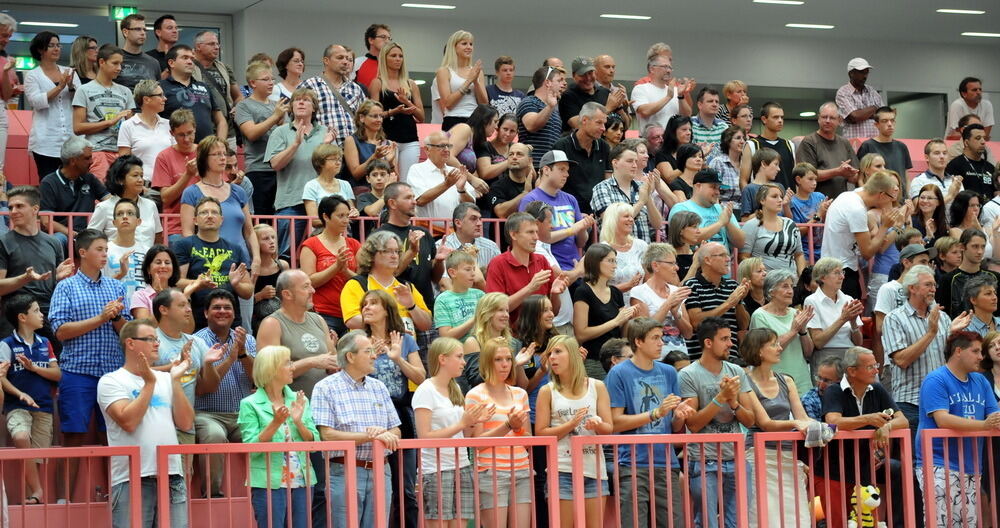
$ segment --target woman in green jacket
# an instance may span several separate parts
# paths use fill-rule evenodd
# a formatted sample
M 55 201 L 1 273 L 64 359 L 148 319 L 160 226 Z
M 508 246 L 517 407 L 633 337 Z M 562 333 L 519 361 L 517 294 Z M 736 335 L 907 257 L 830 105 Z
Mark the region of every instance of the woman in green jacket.
M 238 419 L 243 443 L 311 441 L 320 439 L 313 419 L 309 402 L 302 391 L 295 393 L 287 386 L 293 379 L 289 348 L 281 346 L 268 346 L 259 351 L 254 361 L 253 378 L 258 390 L 241 401 Z M 274 528 L 305 528 L 307 524 L 307 496 L 312 494 L 312 486 L 316 484 L 316 477 L 306 452 L 276 452 L 271 454 L 255 453 L 250 455 L 249 479 L 251 488 L 251 500 L 258 526 Z M 287 503 L 291 500 L 291 522 L 286 519 Z

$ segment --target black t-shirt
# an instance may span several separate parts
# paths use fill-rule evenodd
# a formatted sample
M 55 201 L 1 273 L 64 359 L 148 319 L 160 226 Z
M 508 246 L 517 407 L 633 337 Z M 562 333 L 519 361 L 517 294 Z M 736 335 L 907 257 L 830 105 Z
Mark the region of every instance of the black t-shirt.
M 166 100 L 164 111 L 159 114 L 163 117 L 169 119 L 171 113 L 178 109 L 187 109 L 192 111 L 195 117 L 196 133 L 196 142 L 204 138 L 215 133 L 215 123 L 213 117 L 213 112 L 221 109 L 217 106 L 208 86 L 203 83 L 191 79 L 190 84 L 186 86 L 171 77 L 160 81 Z
M 677 162 L 674 156 L 665 149 L 662 149 L 654 155 L 652 159 L 654 166 L 658 165 L 661 163 L 666 162 L 670 164 L 670 166 L 677 170 L 682 170 L 677 167 Z
M 166 59 L 166 53 L 158 50 L 154 48 L 154 49 L 149 50 L 145 53 L 158 61 L 160 68 L 160 72 L 170 69 Z
M 230 242 L 222 238 L 214 242 L 207 242 L 195 235 L 183 238 L 171 244 L 180 266 L 187 264 L 188 268 L 184 278 L 195 279 L 203 273 L 207 273 L 212 281 L 220 288 L 228 291 L 237 296 L 229 281 L 230 265 L 243 263 L 250 267 L 251 261 L 242 246 Z M 204 311 L 207 306 L 207 297 L 211 290 L 200 290 L 191 295 L 192 307 L 196 328 L 204 328 L 207 324 Z M 241 318 L 238 306 L 234 325 L 240 324 Z
M 366 192 L 357 196 L 356 207 L 360 213 L 361 216 L 369 216 L 369 214 L 363 210 L 380 199 L 371 192 Z M 377 227 L 377 222 L 375 221 L 368 220 L 363 222 L 364 224 L 364 233 L 368 234 L 374 231 Z M 370 216 L 379 217 L 382 211 Z
M 692 196 L 693 192 L 693 187 L 680 177 L 678 177 L 668 185 L 670 190 L 681 191 L 685 195 L 686 199 L 690 200 Z
M 886 389 L 879 383 L 872 384 L 870 389 L 863 396 L 860 411 L 852 391 L 843 389 L 839 383 L 828 385 L 822 396 L 822 416 L 825 420 L 827 413 L 840 413 L 844 418 L 848 418 L 890 410 L 899 411 L 899 407 Z M 870 454 L 874 451 L 867 440 L 859 440 L 855 451 L 855 441 L 834 441 L 829 443 L 826 450 L 829 463 L 829 479 L 839 480 L 841 460 L 846 474 L 844 477 L 847 483 L 872 483 L 869 460 Z M 826 473 L 826 464 L 821 458 L 817 458 L 814 468 L 819 475 Z M 858 462 L 860 473 L 855 472 L 855 452 L 865 454 Z M 878 479 L 884 478 L 884 468 L 877 471 Z M 875 429 L 871 426 L 864 426 L 857 429 L 868 430 Z M 840 447 L 846 442 L 845 449 Z M 900 455 L 895 453 L 895 459 Z
M 88 173 L 73 180 L 68 180 L 62 175 L 61 170 L 57 171 L 44 177 L 40 183 L 39 190 L 41 195 L 40 206 L 40 211 L 77 212 L 81 213 L 94 211 L 96 202 L 106 197 L 108 193 L 104 185 L 93 175 Z M 84 216 L 74 216 L 72 230 L 79 232 L 87 228 L 88 218 Z M 54 221 L 68 227 L 69 217 L 63 216 L 55 216 Z
M 963 176 L 963 189 L 975 191 L 981 195 L 981 203 L 984 204 L 995 195 L 995 185 L 993 178 L 994 166 L 984 159 L 977 161 L 972 160 L 963 154 L 951 160 L 944 169 L 947 176 Z
M 142 80 L 160 80 L 160 73 L 161 71 L 159 62 L 154 58 L 145 53 L 141 53 L 133 54 L 122 50 L 124 54 L 124 59 L 122 63 L 122 68 L 115 82 L 133 90 L 138 83 Z
M 561 96 L 559 102 L 559 110 L 564 133 L 572 129 L 569 125 L 569 120 L 579 114 L 584 104 L 594 101 L 605 106 L 610 95 L 610 90 L 606 88 L 594 85 L 595 91 L 593 94 L 589 94 L 580 89 L 576 83 L 572 83 Z
M 0 270 L 5 270 L 8 278 L 22 275 L 29 266 L 38 274 L 52 273 L 48 279 L 29 282 L 18 291 L 32 294 L 37 301 L 42 312 L 47 314 L 51 297 L 56 284 L 55 269 L 65 259 L 64 248 L 54 237 L 42 231 L 32 236 L 25 236 L 12 229 L 0 237 Z M 0 328 L 11 329 L 5 318 L 0 319 Z
M 582 302 L 589 306 L 588 315 L 588 326 L 593 327 L 601 325 L 615 318 L 625 305 L 623 293 L 616 287 L 610 287 L 610 297 L 607 304 L 598 298 L 589 284 L 583 283 L 572 292 L 573 303 Z M 579 345 L 587 349 L 588 359 L 599 359 L 600 351 L 605 342 L 616 337 L 621 337 L 621 327 L 615 327 L 610 330 Z
M 396 235 L 400 240 L 400 248 L 404 253 L 409 247 L 408 235 L 410 231 L 416 230 L 424 232 L 424 236 L 420 239 L 420 248 L 410 265 L 402 274 L 396 275 L 399 281 L 412 283 L 422 295 L 429 308 L 433 310 L 433 302 L 434 298 L 432 285 L 433 261 L 436 251 L 433 239 L 429 231 L 425 228 L 413 226 L 396 226 L 385 222 L 376 231 L 388 231 Z
M 610 169 L 610 146 L 602 137 L 593 142 L 589 153 L 581 147 L 575 132 L 559 139 L 552 146 L 552 150 L 562 150 L 570 161 L 577 162 L 569 166 L 569 175 L 563 190 L 576 198 L 582 213 L 587 214 L 592 214 L 591 201 L 594 187 L 605 179 L 605 175 Z
M 509 173 L 505 172 L 496 180 L 490 185 L 490 190 L 486 195 L 490 212 L 492 217 L 499 217 L 495 211 L 495 207 L 500 204 L 504 203 L 513 199 L 524 191 L 524 183 L 517 183 L 510 178 Z

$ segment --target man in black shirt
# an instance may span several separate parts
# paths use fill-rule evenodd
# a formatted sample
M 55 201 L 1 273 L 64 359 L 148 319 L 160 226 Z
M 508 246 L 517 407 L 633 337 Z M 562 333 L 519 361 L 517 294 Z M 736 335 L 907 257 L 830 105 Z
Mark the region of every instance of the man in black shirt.
M 517 211 L 520 201 L 534 188 L 535 172 L 533 168 L 529 148 L 524 143 L 515 143 L 510 146 L 508 154 L 508 170 L 491 185 L 490 191 L 486 196 L 488 207 L 494 217 L 504 219 Z
M 157 44 L 155 48 L 145 52 L 150 56 L 156 59 L 160 65 L 161 75 L 165 76 L 169 70 L 169 66 L 166 57 L 167 52 L 179 41 L 179 27 L 174 16 L 170 14 L 165 14 L 156 19 L 154 23 L 154 34 L 157 39 Z
M 196 143 L 205 137 L 214 134 L 225 139 L 228 132 L 226 118 L 214 99 L 208 86 L 192 78 L 195 67 L 193 49 L 182 44 L 171 48 L 166 55 L 171 74 L 160 82 L 166 101 L 164 109 L 159 115 L 168 119 L 174 110 L 185 108 L 191 110 L 195 117 Z
M 579 127 L 579 113 L 584 104 L 591 102 L 596 102 L 605 106 L 608 113 L 617 113 L 628 129 L 631 122 L 627 112 L 628 104 L 628 97 L 623 87 L 619 86 L 610 89 L 596 84 L 596 74 L 594 62 L 588 57 L 577 57 L 572 64 L 573 68 L 572 72 L 574 81 L 561 96 L 559 102 L 560 115 L 563 122 L 563 133 Z
M 141 79 L 160 80 L 161 69 L 159 63 L 154 57 L 142 52 L 142 47 L 146 39 L 145 17 L 137 13 L 126 16 L 121 22 L 120 26 L 123 37 L 123 56 L 122 69 L 115 81 L 132 91 Z
M 974 123 L 966 126 L 962 133 L 963 153 L 950 161 L 945 169 L 945 174 L 952 177 L 961 176 L 964 189 L 975 191 L 981 195 L 980 203 L 985 203 L 994 197 L 996 187 L 996 183 L 993 178 L 994 172 L 994 166 L 985 159 L 986 140 L 986 133 L 983 125 Z
M 874 465 L 890 464 L 890 482 L 886 489 L 885 470 L 879 467 L 875 471 L 874 482 L 881 484 L 883 494 L 891 495 L 893 527 L 903 527 L 902 473 L 900 461 L 889 457 L 894 453 L 890 450 L 888 436 L 893 430 L 908 429 L 908 421 L 888 391 L 877 381 L 878 367 L 872 351 L 862 347 L 852 347 L 846 351 L 844 359 L 845 375 L 840 384 L 830 384 L 823 393 L 823 414 L 825 422 L 843 431 L 862 430 L 876 430 L 874 441 L 834 441 L 830 443 L 826 452 L 826 461 L 817 461 L 814 468 L 817 474 L 848 483 L 867 485 L 873 483 L 871 467 L 868 456 L 875 457 Z M 846 475 L 839 475 L 842 463 Z M 862 459 L 856 460 L 858 454 L 862 454 Z
M 570 134 L 561 138 L 554 143 L 552 149 L 563 151 L 571 162 L 569 166 L 569 176 L 563 190 L 575 197 L 583 214 L 591 214 L 591 200 L 594 187 L 604 179 L 610 170 L 610 147 L 603 137 L 607 115 L 603 106 L 595 102 L 590 102 L 583 105 L 579 112 L 579 123 L 577 128 Z
M 44 176 L 39 186 L 41 194 L 40 206 L 42 211 L 93 213 L 96 201 L 106 200 L 110 196 L 102 182 L 89 172 L 92 160 L 92 147 L 89 141 L 80 136 L 71 136 L 61 147 L 60 156 L 63 165 L 53 173 Z M 65 248 L 70 237 L 75 237 L 76 233 L 86 228 L 89 219 L 83 215 L 72 217 L 72 224 L 69 217 L 61 216 L 53 217 L 53 235 Z M 42 217 L 43 229 L 48 230 L 49 217 Z
M 384 194 L 385 202 L 384 221 L 377 231 L 384 230 L 390 231 L 400 239 L 402 252 L 396 274 L 399 281 L 412 283 L 423 296 L 429 308 L 433 309 L 434 292 L 432 284 L 443 276 L 444 268 L 443 262 L 444 256 L 437 258 L 433 238 L 426 228 L 410 225 L 410 221 L 415 215 L 416 202 L 412 189 L 407 183 L 395 182 L 386 187 Z

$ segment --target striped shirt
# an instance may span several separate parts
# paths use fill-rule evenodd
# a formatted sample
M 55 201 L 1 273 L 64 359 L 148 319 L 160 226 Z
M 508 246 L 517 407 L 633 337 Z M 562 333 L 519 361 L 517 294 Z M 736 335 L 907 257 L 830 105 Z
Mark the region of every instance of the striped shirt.
M 617 180 L 612 176 L 600 182 L 594 187 L 590 204 L 593 212 L 599 223 L 603 222 L 603 213 L 609 206 L 615 203 L 622 203 L 633 205 L 638 203 L 640 184 L 633 180 L 629 180 L 630 188 L 628 195 L 622 190 Z M 645 206 L 640 209 L 639 215 L 634 220 L 632 235 L 637 238 L 647 242 L 651 242 L 651 229 L 649 221 L 647 207 Z
M 722 154 L 720 146 L 722 133 L 729 127 L 728 123 L 720 119 L 714 119 L 711 126 L 705 125 L 699 116 L 693 116 L 691 120 L 692 138 L 692 142 L 696 144 L 704 143 L 708 143 L 712 145 L 712 152 L 707 156 L 707 160 L 710 160 L 717 156 Z
M 878 132 L 875 126 L 874 117 L 870 117 L 862 122 L 851 124 L 846 121 L 847 115 L 854 111 L 864 108 L 873 106 L 877 108 L 883 106 L 882 99 L 878 91 L 866 84 L 860 92 L 852 84 L 847 83 L 837 90 L 835 99 L 841 118 L 844 119 L 842 135 L 846 138 L 869 138 L 877 136 Z
M 481 236 L 474 239 L 472 243 L 478 250 L 476 257 L 478 266 L 485 270 L 488 266 L 490 261 L 499 256 L 501 252 L 497 243 L 487 238 Z M 453 249 L 458 249 L 464 245 L 458 238 L 455 233 L 450 233 L 437 242 L 437 247 L 443 246 Z
M 335 142 L 338 146 L 343 146 L 344 139 L 355 132 L 355 128 L 353 116 L 360 105 L 367 97 L 366 92 L 360 85 L 353 81 L 346 81 L 337 89 L 343 98 L 348 104 L 349 108 L 345 108 L 334 94 L 333 89 L 323 76 L 319 75 L 305 81 L 298 87 L 311 89 L 316 95 L 319 101 L 319 107 L 315 109 L 315 114 L 320 123 L 334 132 Z
M 254 392 L 253 382 L 251 378 L 252 374 L 245 371 L 241 361 L 237 360 L 232 365 L 226 374 L 221 380 L 217 390 L 211 394 L 197 395 L 194 407 L 196 411 L 227 413 L 239 413 L 240 400 Z M 210 328 L 206 327 L 192 334 L 199 338 L 210 347 L 220 343 L 232 347 L 236 335 L 231 329 L 226 341 L 222 343 Z M 253 358 L 257 356 L 256 341 L 251 334 L 247 333 L 244 348 L 246 354 Z M 231 352 L 227 352 L 215 365 L 226 360 Z
M 932 341 L 908 367 L 904 368 L 896 364 L 894 360 L 895 353 L 906 348 L 921 339 L 928 332 L 928 317 L 919 315 L 912 304 L 908 302 L 888 314 L 883 321 L 882 342 L 885 353 L 890 359 L 892 387 L 892 396 L 898 404 L 902 402 L 919 405 L 920 386 L 926 376 L 945 363 L 945 348 L 951 322 L 949 315 L 942 310 L 938 322 L 937 333 Z
M 314 420 L 317 426 L 325 426 L 342 432 L 361 433 L 373 426 L 388 429 L 398 427 L 401 423 L 386 386 L 376 378 L 366 377 L 360 382 L 355 381 L 346 371 L 340 371 L 325 378 L 317 383 L 313 389 L 312 400 L 312 411 Z M 373 450 L 371 441 L 356 445 L 356 458 L 360 460 L 373 460 Z M 344 451 L 330 451 L 330 457 L 344 456 Z
M 699 271 L 696 276 L 685 282 L 684 286 L 690 287 L 692 291 L 685 304 L 687 310 L 698 309 L 709 311 L 723 304 L 738 286 L 736 281 L 722 276 L 718 286 L 711 282 Z M 720 316 L 727 322 L 733 334 L 733 347 L 730 353 L 730 357 L 738 357 L 738 350 L 736 342 L 736 336 L 738 329 L 736 314 L 735 306 Z M 695 361 L 701 357 L 702 347 L 700 342 L 696 338 L 687 339 L 688 353 L 691 360 Z
M 504 471 L 516 470 L 529 469 L 529 462 L 527 450 L 524 446 L 510 447 L 482 448 L 477 451 L 477 471 L 485 471 L 490 469 Z M 483 423 L 483 429 L 487 431 L 504 425 L 512 412 L 518 410 L 529 411 L 529 401 L 527 392 L 519 387 L 507 387 L 513 403 L 511 406 L 496 405 L 494 414 Z M 469 391 L 466 396 L 466 409 L 478 403 L 497 404 L 490 397 L 485 383 L 477 386 Z M 527 436 L 531 435 L 530 426 L 526 424 L 519 431 L 509 431 L 505 436 L 510 437 Z
M 744 224 L 745 243 L 740 252 L 756 257 L 762 257 L 766 270 L 785 269 L 797 274 L 796 257 L 803 254 L 801 236 L 801 232 L 792 220 L 784 217 L 777 217 L 782 227 L 777 231 L 770 231 L 763 226 L 758 218 L 754 217 Z
M 83 321 L 101 314 L 106 304 L 120 298 L 126 308 L 120 314 L 126 320 L 131 320 L 129 302 L 124 285 L 120 281 L 100 275 L 96 281 L 79 271 L 70 277 L 57 283 L 52 296 L 48 317 L 54 334 L 63 324 Z M 98 377 L 119 369 L 124 363 L 124 356 L 119 340 L 119 336 L 111 321 L 107 321 L 96 328 L 77 337 L 62 341 L 63 347 L 59 360 L 61 368 L 68 372 Z
M 521 142 L 533 147 L 531 152 L 533 163 L 536 167 L 544 154 L 552 149 L 552 145 L 561 137 L 562 126 L 558 106 L 553 109 L 546 124 L 540 129 L 534 132 L 528 131 L 523 124 L 523 120 L 526 114 L 542 112 L 546 108 L 547 104 L 533 94 L 521 100 L 517 108 L 516 114 L 518 123 L 518 137 Z

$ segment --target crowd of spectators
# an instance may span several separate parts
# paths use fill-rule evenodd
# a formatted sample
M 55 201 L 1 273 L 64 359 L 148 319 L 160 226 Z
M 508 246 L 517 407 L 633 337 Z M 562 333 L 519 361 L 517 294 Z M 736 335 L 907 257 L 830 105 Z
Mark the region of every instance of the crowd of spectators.
M 616 79 L 613 56 L 550 58 L 530 72 L 531 86 L 515 87 L 515 59 L 503 55 L 494 61 L 495 82 L 489 84 L 471 32 L 458 30 L 448 38 L 431 90 L 431 120 L 389 25 L 373 24 L 365 32 L 361 56 L 344 43 L 322 49 L 322 72 L 307 74 L 303 49 L 252 57 L 242 89 L 212 30 L 196 33 L 193 47 L 177 43 L 177 20 L 166 14 L 153 23 L 157 44 L 144 54 L 146 18 L 133 13 L 120 21 L 123 47 L 78 37 L 66 68 L 59 35 L 43 30 L 30 41 L 36 68 L 15 76 L 12 61 L 0 53 L 0 100 L 22 93 L 34 116 L 28 146 L 41 180 L 39 186 L 11 186 L 0 176 L 0 205 L 8 214 L 0 239 L 0 362 L 7 429 L 18 448 L 83 445 L 89 432 L 108 445 L 140 445 L 143 482 L 131 482 L 122 460 L 111 462 L 112 525 L 128 526 L 128 486 L 142 485 L 144 525 L 154 523 L 157 471 L 169 473 L 172 525 L 187 526 L 187 497 L 223 495 L 224 457 L 196 464 L 172 456 L 168 468 L 156 468 L 156 445 L 349 440 L 357 443 L 356 497 L 344 495 L 344 453 L 253 454 L 247 472 L 257 524 L 284 526 L 286 508 L 301 527 L 309 503 L 316 526 L 344 523 L 348 501 L 358 501 L 359 526 L 375 526 L 374 441 L 393 451 L 385 466 L 385 500 L 394 526 L 403 508 L 410 526 L 420 488 L 427 522 L 472 519 L 474 488 L 485 525 L 545 525 L 545 452 L 516 446 L 480 450 L 396 451 L 400 438 L 556 436 L 563 526 L 572 520 L 571 435 L 738 433 L 814 430 L 823 421 L 844 430 L 873 429 L 876 448 L 894 428 L 912 431 L 916 460 L 894 458 L 884 475 L 825 475 L 838 481 L 875 480 L 901 494 L 899 464 L 933 465 L 934 489 L 919 488 L 949 525 L 976 520 L 981 442 L 965 441 L 963 467 L 956 448 L 935 444 L 933 460 L 922 460 L 918 432 L 927 428 L 1000 429 L 1000 307 L 1000 175 L 987 148 L 995 116 L 978 79 L 967 77 L 949 109 L 947 137 L 926 142 L 927 171 L 914 176 L 908 147 L 894 137 L 898 114 L 867 81 L 874 68 L 864 57 L 848 61 L 847 83 L 817 111 L 817 131 L 800 138 L 783 138 L 784 110 L 776 101 L 750 106 L 750 86 L 736 79 L 719 89 L 673 75 L 673 50 L 661 42 L 648 48 L 645 76 L 629 91 Z M 684 449 L 585 450 L 584 483 L 588 526 L 599 526 L 611 474 L 618 473 L 623 526 L 683 524 L 682 481 L 690 490 L 698 526 L 735 526 L 737 466 L 732 446 L 691 444 Z M 806 501 L 805 484 L 790 451 L 768 447 L 764 461 L 747 457 L 749 467 L 779 475 L 786 486 L 752 490 L 751 514 L 763 500 L 791 526 L 790 503 Z M 36 462 L 25 463 L 26 504 L 47 503 Z M 192 494 L 185 477 L 208 466 L 211 476 Z M 648 500 L 662 482 L 672 483 L 674 502 Z M 17 23 L 0 13 L 0 51 Z M 75 483 L 80 468 L 71 459 L 56 477 Z M 902 527 L 904 501 L 892 498 L 893 523 Z M 254 222 L 252 214 L 283 216 L 272 225 Z M 421 140 L 417 123 L 442 124 Z M 0 119 L 0 175 L 7 123 Z M 639 138 L 623 137 L 635 122 Z M 965 492 L 944 497 L 945 486 Z

